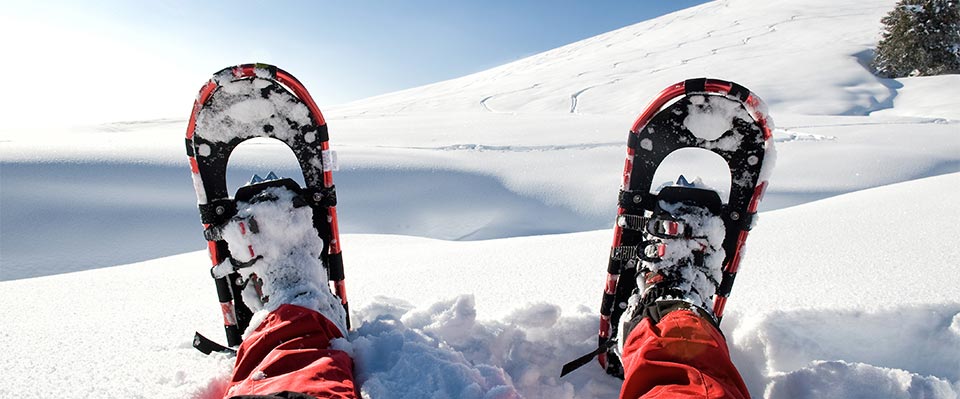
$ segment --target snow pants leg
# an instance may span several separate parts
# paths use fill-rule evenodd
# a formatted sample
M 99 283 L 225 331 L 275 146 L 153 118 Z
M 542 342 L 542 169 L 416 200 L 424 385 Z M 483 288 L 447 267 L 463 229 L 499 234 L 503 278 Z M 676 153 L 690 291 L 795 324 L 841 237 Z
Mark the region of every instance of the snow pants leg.
M 661 399 L 686 398 L 749 398 L 749 394 L 741 376 L 731 361 L 725 339 L 715 327 L 706 320 L 689 310 L 677 310 L 667 314 L 654 326 L 647 317 L 633 329 L 625 344 L 622 357 L 625 373 L 625 380 L 620 394 L 620 399 L 655 398 Z
M 229 388 L 225 394 L 226 398 L 243 395 L 270 395 L 283 398 L 300 398 L 294 392 L 306 394 L 318 398 L 359 398 L 354 385 L 353 362 L 347 353 L 329 348 L 331 339 L 343 337 L 338 328 L 318 312 L 295 305 L 283 305 L 275 311 L 269 314 L 259 327 L 243 341 L 238 351 L 236 364 Z

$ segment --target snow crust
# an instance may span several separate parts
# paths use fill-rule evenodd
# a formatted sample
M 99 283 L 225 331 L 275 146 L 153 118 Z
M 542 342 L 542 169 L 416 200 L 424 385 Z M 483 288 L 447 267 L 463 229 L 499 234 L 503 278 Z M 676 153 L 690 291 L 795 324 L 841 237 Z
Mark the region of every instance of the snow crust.
M 754 397 L 957 397 L 960 387 L 960 285 L 956 284 L 960 229 L 956 204 L 960 203 L 960 118 L 956 75 L 892 80 L 875 78 L 863 66 L 893 0 L 726 1 L 716 1 L 589 39 L 470 76 L 324 109 L 340 165 L 336 178 L 348 290 L 357 327 L 340 346 L 355 353 L 363 389 L 373 398 L 440 396 L 461 397 L 615 398 L 620 383 L 591 364 L 560 380 L 560 365 L 595 348 L 599 304 L 623 159 L 626 131 L 642 107 L 664 86 L 689 78 L 707 76 L 740 82 L 766 100 L 776 121 L 777 166 L 722 323 L 734 359 Z M 234 361 L 222 355 L 203 356 L 189 346 L 193 329 L 218 340 L 222 325 L 183 149 L 184 115 L 176 119 L 145 120 L 66 129 L 0 129 L 0 303 L 6 305 L 0 326 L 2 398 L 30 392 L 39 397 L 218 397 Z M 291 153 L 279 143 L 257 141 L 240 145 L 227 173 L 231 188 L 268 169 L 293 177 L 299 172 Z M 248 112 L 222 112 L 256 129 L 263 108 L 284 106 L 256 101 Z M 708 164 L 695 160 L 671 172 L 677 171 Z

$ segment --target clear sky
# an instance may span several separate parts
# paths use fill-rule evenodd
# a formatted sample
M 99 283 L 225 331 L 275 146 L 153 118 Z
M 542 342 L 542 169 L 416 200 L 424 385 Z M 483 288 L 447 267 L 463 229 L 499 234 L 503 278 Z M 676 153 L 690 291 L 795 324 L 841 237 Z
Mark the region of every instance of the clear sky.
M 460 1 L 449 0 L 291 1 L 118 1 L 30 1 L 5 3 L 0 19 L 0 59 L 6 67 L 6 93 L 0 107 L 4 120 L 30 118 L 41 107 L 55 105 L 64 119 L 84 123 L 121 119 L 185 117 L 198 88 L 213 72 L 230 65 L 249 62 L 265 62 L 281 66 L 302 80 L 321 106 L 335 104 L 466 75 L 700 3 L 707 0 L 634 0 L 630 1 L 514 0 Z

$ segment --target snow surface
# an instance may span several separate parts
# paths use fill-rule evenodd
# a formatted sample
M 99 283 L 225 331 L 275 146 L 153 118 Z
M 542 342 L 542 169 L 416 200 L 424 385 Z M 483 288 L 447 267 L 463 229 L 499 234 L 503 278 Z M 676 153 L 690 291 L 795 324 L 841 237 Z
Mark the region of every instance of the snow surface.
M 958 75 L 890 80 L 874 78 L 864 67 L 892 0 L 755 2 L 716 1 L 591 38 L 470 76 L 324 109 L 341 167 L 335 175 L 351 312 L 357 326 L 342 347 L 353 351 L 364 391 L 373 397 L 510 397 L 514 391 L 527 398 L 611 398 L 620 384 L 590 364 L 560 381 L 559 366 L 595 347 L 599 306 L 628 129 L 637 113 L 665 86 L 687 78 L 707 76 L 737 81 L 761 95 L 776 122 L 777 163 L 722 324 L 734 358 L 754 396 L 773 398 L 861 397 L 956 398 L 960 389 L 960 215 L 960 108 Z M 160 119 L 67 129 L 0 129 L 0 301 L 5 311 L 1 323 L 0 398 L 29 392 L 37 397 L 215 397 L 223 388 L 233 359 L 202 355 L 190 347 L 193 329 L 220 340 L 222 328 L 183 147 L 184 119 Z M 227 178 L 232 188 L 269 169 L 295 178 L 296 160 L 278 143 L 261 140 L 239 146 Z M 678 170 L 721 188 L 731 177 L 716 176 L 715 159 L 696 152 L 670 158 L 658 181 L 675 179 Z

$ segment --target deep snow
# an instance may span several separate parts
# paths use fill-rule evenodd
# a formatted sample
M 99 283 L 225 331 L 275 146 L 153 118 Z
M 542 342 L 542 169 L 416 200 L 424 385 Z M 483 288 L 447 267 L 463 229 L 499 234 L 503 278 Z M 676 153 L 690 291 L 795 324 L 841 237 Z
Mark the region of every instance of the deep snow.
M 590 365 L 558 381 L 559 365 L 592 349 L 627 130 L 637 113 L 664 86 L 689 77 L 709 76 L 739 81 L 768 101 L 776 125 L 777 165 L 723 322 L 734 357 L 754 396 L 776 398 L 855 397 L 956 398 L 960 389 L 960 294 L 957 282 L 960 241 L 960 121 L 957 75 L 889 80 L 875 78 L 862 66 L 879 34 L 879 20 L 894 0 L 757 2 L 715 1 L 465 77 L 323 110 L 342 169 L 336 173 L 348 290 L 357 327 L 348 346 L 358 358 L 358 374 L 373 397 L 496 397 L 514 389 L 527 398 L 614 398 L 619 383 Z M 0 130 L 0 281 L 0 301 L 6 310 L 0 326 L 2 398 L 28 391 L 39 397 L 215 397 L 233 361 L 223 356 L 204 356 L 189 347 L 193 329 L 219 340 L 222 328 L 183 149 L 184 120 L 162 119 L 67 129 Z M 293 177 L 295 160 L 276 143 L 243 144 L 231 164 L 231 188 L 268 169 Z M 678 155 L 656 181 L 675 179 L 679 166 L 717 187 L 716 160 L 691 153 Z M 425 373 L 437 378 L 412 382 Z
M 916 212 L 884 212 L 885 217 L 872 217 L 883 204 L 910 205 L 934 214 L 955 215 L 960 174 L 956 173 L 865 191 L 764 214 L 754 233 L 723 324 L 735 361 L 756 397 L 770 389 L 772 398 L 839 397 L 814 390 L 822 388 L 877 397 L 924 397 L 907 391 L 944 391 L 943 399 L 956 396 L 960 367 L 960 306 L 955 264 L 960 224 L 948 217 L 930 220 L 923 229 L 893 229 L 889 226 L 916 223 Z M 362 353 L 361 378 L 378 381 L 371 391 L 391 386 L 395 394 L 378 397 L 409 397 L 504 378 L 526 397 L 610 398 L 620 383 L 590 365 L 559 381 L 560 366 L 595 346 L 598 301 L 611 232 L 605 231 L 461 242 L 404 236 L 346 234 L 342 238 L 354 319 L 359 326 L 351 335 L 355 351 Z M 128 265 L 0 283 L 2 303 L 19 303 L 5 310 L 3 336 L 8 346 L 2 362 L 8 381 L 0 385 L 0 394 L 6 397 L 28 386 L 43 398 L 73 386 L 68 396 L 212 397 L 229 371 L 233 360 L 219 355 L 204 356 L 190 346 L 193 328 L 217 339 L 222 333 L 206 252 L 200 251 Z M 441 377 L 426 382 L 413 379 L 424 373 Z M 838 239 L 852 230 L 860 236 Z

